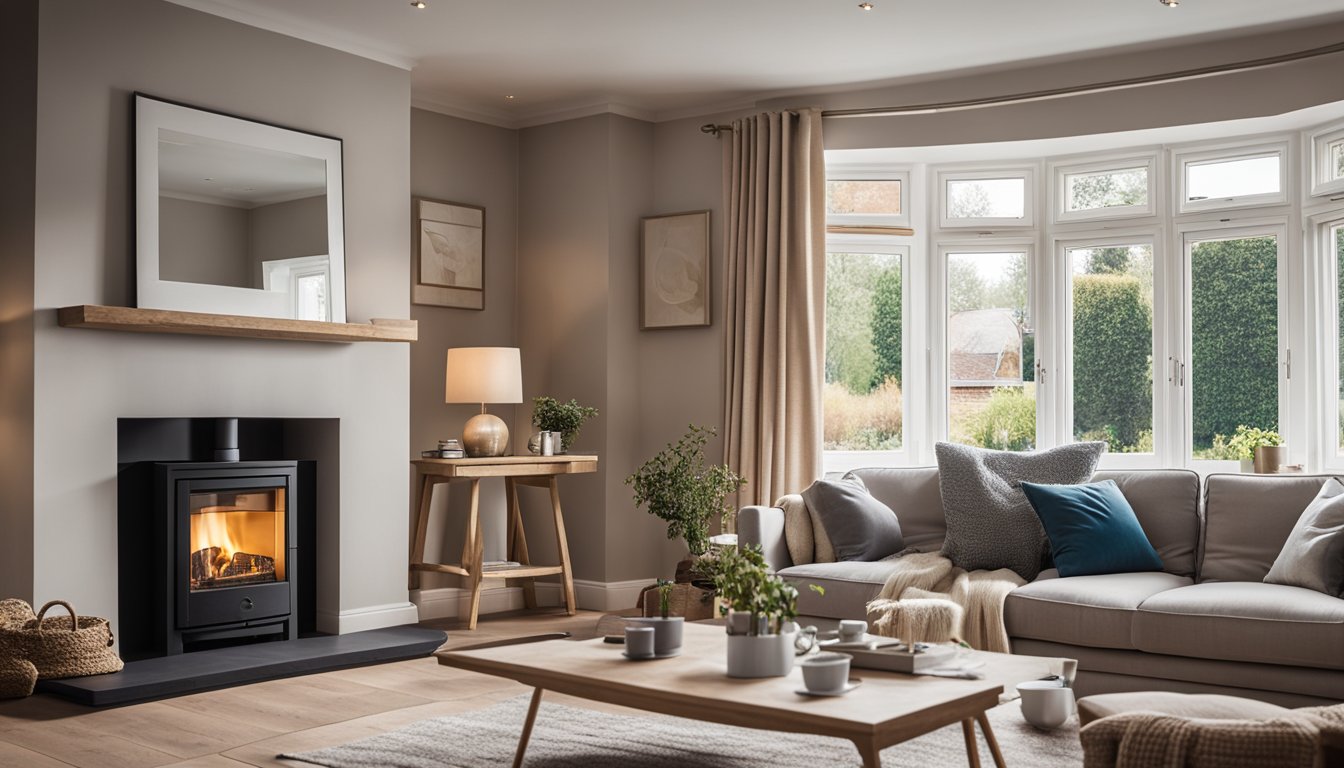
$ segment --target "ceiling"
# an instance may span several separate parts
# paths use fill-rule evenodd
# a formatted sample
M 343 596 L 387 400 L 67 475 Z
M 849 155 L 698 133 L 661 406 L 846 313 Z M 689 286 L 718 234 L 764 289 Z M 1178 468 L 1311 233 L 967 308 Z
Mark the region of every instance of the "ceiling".
M 413 101 L 420 106 L 509 126 L 536 124 L 602 108 L 654 121 L 746 107 L 761 99 L 820 89 L 841 89 L 962 69 L 1126 47 L 1148 46 L 1185 37 L 1249 33 L 1273 25 L 1304 24 L 1314 17 L 1340 18 L 1341 0 L 1186 0 L 1172 10 L 1153 0 L 939 0 L 873 0 L 874 10 L 862 11 L 854 0 L 425 0 L 427 8 L 417 11 L 408 0 L 169 0 L 175 3 L 411 69 Z

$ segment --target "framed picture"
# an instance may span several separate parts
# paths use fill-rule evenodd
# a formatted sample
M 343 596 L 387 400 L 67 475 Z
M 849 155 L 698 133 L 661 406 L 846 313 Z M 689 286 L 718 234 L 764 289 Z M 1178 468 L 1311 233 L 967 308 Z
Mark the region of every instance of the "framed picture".
M 709 223 L 710 212 L 706 210 L 642 218 L 641 224 L 640 296 L 641 330 L 710 326 L 710 272 Z
M 484 225 L 485 211 L 482 207 L 422 198 L 413 198 L 413 269 L 412 304 L 482 310 L 484 306 Z

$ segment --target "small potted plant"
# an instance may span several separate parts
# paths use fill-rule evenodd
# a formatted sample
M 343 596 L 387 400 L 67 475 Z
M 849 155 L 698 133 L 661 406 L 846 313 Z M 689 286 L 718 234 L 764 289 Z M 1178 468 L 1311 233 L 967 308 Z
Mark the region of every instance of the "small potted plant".
M 708 440 L 716 435 L 715 429 L 693 425 L 678 442 L 669 444 L 626 479 L 625 484 L 633 486 L 635 505 L 668 522 L 667 538 L 683 538 L 693 559 L 706 553 L 709 546 L 710 523 L 715 518 L 723 519 L 732 513 L 725 502 L 727 497 L 742 487 L 746 481 L 724 464 L 707 466 L 703 450 Z
M 1264 474 L 1275 473 L 1287 458 L 1281 435 L 1277 431 L 1239 425 L 1231 438 L 1227 439 L 1220 435 L 1214 435 L 1214 454 L 1221 454 L 1240 461 L 1242 472 Z
M 562 437 L 558 453 L 565 453 L 573 444 L 580 429 L 587 420 L 598 415 L 598 409 L 579 405 L 573 398 L 567 404 L 550 397 L 535 397 L 533 403 L 532 424 L 542 431 L 559 433 Z
M 659 580 L 657 586 L 660 615 L 655 617 L 639 617 L 626 620 L 654 628 L 655 657 L 660 658 L 679 655 L 683 642 L 684 617 L 670 615 L 672 593 L 675 586 L 671 581 Z
M 759 548 L 751 547 L 724 548 L 713 561 L 714 582 L 728 614 L 727 673 L 729 677 L 750 678 L 785 676 L 792 670 L 795 655 L 795 644 L 798 628 L 795 622 L 797 589 L 775 574 L 770 573 Z

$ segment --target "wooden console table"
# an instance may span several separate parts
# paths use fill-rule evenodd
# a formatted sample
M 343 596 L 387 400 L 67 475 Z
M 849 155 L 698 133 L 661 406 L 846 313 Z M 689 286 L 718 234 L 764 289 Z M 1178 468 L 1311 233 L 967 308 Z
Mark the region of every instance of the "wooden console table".
M 410 553 L 409 588 L 418 589 L 422 571 L 456 574 L 469 579 L 471 595 L 467 629 L 476 628 L 483 578 L 522 579 L 525 604 L 529 608 L 536 607 L 534 579 L 540 576 L 561 574 L 567 611 L 574 616 L 576 609 L 571 566 L 558 491 L 557 479 L 559 475 L 596 472 L 599 457 L 592 455 L 561 455 L 557 456 L 514 456 L 483 458 L 415 460 L 419 496 L 417 505 L 418 513 Z M 459 565 L 424 562 L 426 533 L 434 485 L 462 479 L 471 481 L 471 494 L 464 547 Z M 559 566 L 531 566 L 517 495 L 518 484 L 549 489 L 558 546 Z M 518 562 L 519 566 L 483 571 L 483 537 L 479 511 L 479 486 L 481 478 L 502 477 L 506 485 L 508 560 Z

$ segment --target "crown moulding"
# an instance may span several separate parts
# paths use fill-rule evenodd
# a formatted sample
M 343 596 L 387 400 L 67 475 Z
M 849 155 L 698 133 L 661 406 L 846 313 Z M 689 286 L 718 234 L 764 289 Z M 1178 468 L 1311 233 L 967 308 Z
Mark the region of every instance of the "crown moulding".
M 418 337 L 418 324 L 416 320 L 394 319 L 374 319 L 369 323 L 342 323 L 187 312 L 167 310 L 91 305 L 77 305 L 57 309 L 58 324 L 63 327 L 126 331 L 130 332 L 198 335 L 279 340 L 345 343 L 356 342 L 415 342 Z

